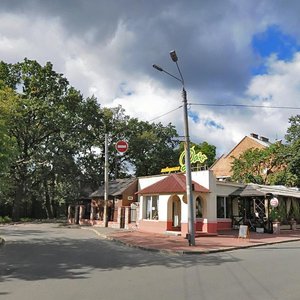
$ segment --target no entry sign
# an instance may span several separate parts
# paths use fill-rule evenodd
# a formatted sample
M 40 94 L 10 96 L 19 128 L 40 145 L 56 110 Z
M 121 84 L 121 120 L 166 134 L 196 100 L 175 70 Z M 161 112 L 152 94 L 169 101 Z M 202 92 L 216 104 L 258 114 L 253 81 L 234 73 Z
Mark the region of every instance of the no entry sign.
M 121 153 L 125 153 L 128 149 L 128 143 L 126 141 L 122 140 L 121 140 L 117 142 L 115 148 L 116 146 L 116 150 Z

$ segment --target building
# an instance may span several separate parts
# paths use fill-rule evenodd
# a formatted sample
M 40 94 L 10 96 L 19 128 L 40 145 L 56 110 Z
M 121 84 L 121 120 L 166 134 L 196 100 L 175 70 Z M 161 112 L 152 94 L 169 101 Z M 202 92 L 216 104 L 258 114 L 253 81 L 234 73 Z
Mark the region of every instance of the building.
M 104 193 L 104 185 L 100 186 L 99 189 L 93 192 L 87 197 L 78 201 L 76 205 L 70 205 L 68 209 L 68 219 L 70 223 L 84 224 L 89 225 L 104 225 L 104 221 L 105 209 L 107 209 L 107 220 L 110 227 L 126 228 L 125 224 L 130 222 L 130 206 L 137 201 L 137 196 L 136 194 L 138 186 L 138 180 L 135 178 L 126 178 L 124 179 L 118 179 L 109 182 L 109 186 L 107 206 L 105 208 Z
M 185 192 L 186 188 L 186 184 L 185 175 L 181 173 L 175 174 L 144 177 L 139 178 L 139 205 L 138 228 L 142 231 L 162 233 L 177 232 L 184 236 L 188 233 L 188 206 Z M 195 229 L 197 233 L 206 233 L 215 234 L 220 230 L 232 229 L 232 218 L 231 203 L 228 196 L 239 188 L 244 187 L 243 184 L 224 182 L 217 181 L 212 171 L 206 170 L 202 171 L 192 172 L 193 197 L 194 201 L 195 217 Z
M 249 149 L 263 149 L 270 146 L 271 144 L 268 138 L 261 136 L 256 135 L 258 134 L 251 133 L 250 136 L 246 136 L 227 154 L 220 157 L 210 168 L 218 179 L 227 179 L 231 177 L 232 173 L 231 169 L 234 158 L 239 158 L 240 155 Z

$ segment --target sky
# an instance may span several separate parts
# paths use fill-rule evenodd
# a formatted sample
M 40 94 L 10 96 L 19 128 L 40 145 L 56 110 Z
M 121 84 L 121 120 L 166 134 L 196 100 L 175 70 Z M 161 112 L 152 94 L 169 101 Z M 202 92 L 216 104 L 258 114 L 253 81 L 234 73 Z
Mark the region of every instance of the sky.
M 158 71 L 151 66 L 155 63 L 178 78 L 178 71 L 169 54 L 171 50 L 176 50 L 179 66 L 184 78 L 188 101 L 189 129 L 191 141 L 198 143 L 205 141 L 216 146 L 218 156 L 231 150 L 243 137 L 252 133 L 269 138 L 271 142 L 278 140 L 284 140 L 290 117 L 300 113 L 300 109 L 286 109 L 281 107 L 300 107 L 300 1 L 292 0 L 137 0 L 0 0 L 0 59 L 8 63 L 15 63 L 26 58 L 36 60 L 43 65 L 48 61 L 52 62 L 56 72 L 63 73 L 73 87 L 81 91 L 85 98 L 95 95 L 102 107 L 114 107 L 121 104 L 126 114 L 144 121 L 174 124 L 180 136 L 184 136 L 184 126 L 181 91 L 181 83 L 165 73 Z

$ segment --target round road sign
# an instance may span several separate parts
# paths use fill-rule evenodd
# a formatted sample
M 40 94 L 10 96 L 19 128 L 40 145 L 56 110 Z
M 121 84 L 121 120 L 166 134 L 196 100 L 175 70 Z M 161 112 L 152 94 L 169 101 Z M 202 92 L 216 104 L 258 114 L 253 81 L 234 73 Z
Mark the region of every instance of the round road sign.
M 121 140 L 117 142 L 116 145 L 116 150 L 121 153 L 125 153 L 128 149 L 128 143 L 125 141 L 123 140 Z
M 273 197 L 270 201 L 270 205 L 273 207 L 277 207 L 279 203 L 278 199 L 274 197 L 274 199 Z

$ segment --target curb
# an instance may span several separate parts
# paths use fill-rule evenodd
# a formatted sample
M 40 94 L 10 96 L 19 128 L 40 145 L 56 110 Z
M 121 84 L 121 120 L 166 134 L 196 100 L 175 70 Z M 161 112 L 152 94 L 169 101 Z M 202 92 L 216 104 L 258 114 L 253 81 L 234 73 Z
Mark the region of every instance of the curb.
M 243 249 L 266 246 L 271 245 L 285 243 L 300 241 L 300 238 L 290 240 L 270 242 L 268 243 L 262 243 L 257 245 L 235 246 L 231 246 L 224 248 L 211 249 L 195 251 L 193 250 L 179 250 L 161 249 L 153 248 L 145 246 L 137 245 L 133 244 L 129 242 L 125 242 L 123 241 L 108 235 L 99 233 L 98 231 L 92 228 L 81 228 L 83 229 L 92 231 L 97 235 L 105 239 L 112 241 L 121 245 L 124 245 L 129 247 L 138 249 L 146 251 L 159 253 L 163 254 L 174 255 L 201 255 L 206 254 L 226 252 Z

